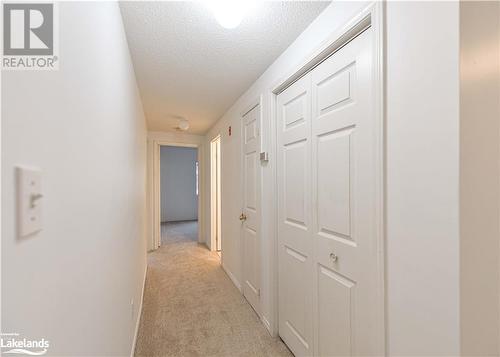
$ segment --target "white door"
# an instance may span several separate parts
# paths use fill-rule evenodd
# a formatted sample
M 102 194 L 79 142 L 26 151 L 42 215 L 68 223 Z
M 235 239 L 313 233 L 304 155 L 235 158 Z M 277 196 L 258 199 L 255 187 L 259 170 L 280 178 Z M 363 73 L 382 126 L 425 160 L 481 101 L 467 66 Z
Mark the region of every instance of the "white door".
M 312 355 L 313 351 L 312 263 L 311 208 L 311 187 L 310 144 L 311 130 L 310 73 L 299 80 L 278 96 L 277 112 L 278 154 L 278 192 L 279 282 L 279 334 L 296 356 Z
M 222 248 L 221 243 L 221 140 L 219 135 L 211 143 L 210 149 L 211 161 L 211 228 L 212 244 L 215 244 L 215 250 L 220 252 Z
M 222 163 L 221 156 L 221 140 L 220 135 L 215 142 L 216 148 L 215 146 L 216 154 L 216 217 L 216 251 L 222 251 L 221 232 L 221 161 Z
M 242 132 L 243 138 L 243 209 L 240 218 L 242 222 L 243 254 L 243 294 L 260 317 L 260 160 L 259 156 L 260 152 L 260 106 L 258 105 L 243 116 L 243 128 Z
M 279 180 L 281 194 L 279 199 L 280 219 L 279 242 L 280 246 L 280 317 L 280 334 L 296 355 L 341 356 L 378 354 L 379 333 L 376 329 L 378 306 L 373 306 L 377 294 L 378 264 L 375 236 L 376 170 L 376 126 L 373 119 L 372 56 L 371 29 L 368 29 L 322 63 L 302 79 L 302 103 L 310 101 L 309 114 L 298 114 L 308 105 L 293 105 L 290 98 L 297 98 L 297 87 L 300 81 L 278 96 L 278 125 L 281 130 Z

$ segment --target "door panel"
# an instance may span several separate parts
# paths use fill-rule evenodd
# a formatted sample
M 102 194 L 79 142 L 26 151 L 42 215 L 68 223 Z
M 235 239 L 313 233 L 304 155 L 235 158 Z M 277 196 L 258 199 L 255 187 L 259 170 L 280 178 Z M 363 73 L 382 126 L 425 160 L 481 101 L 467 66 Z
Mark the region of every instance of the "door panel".
M 248 180 L 245 186 L 245 202 L 246 208 L 255 211 L 256 209 L 256 185 L 255 180 Z M 254 151 L 245 154 L 245 174 L 247 177 L 254 178 L 256 175 L 256 166 L 255 168 L 257 157 L 256 159 L 257 153 Z
M 283 257 L 283 267 L 287 272 L 283 286 L 283 293 L 286 298 L 284 301 L 285 305 L 286 317 L 284 324 L 287 336 L 292 335 L 294 344 L 301 344 L 300 349 L 309 350 L 311 346 L 310 334 L 311 317 L 308 309 L 295 308 L 299 306 L 303 307 L 311 305 L 310 294 L 304 294 L 303 287 L 299 282 L 310 280 L 308 276 L 309 270 L 307 266 L 308 262 L 308 258 L 300 253 L 288 247 L 285 247 Z
M 351 178 L 350 171 L 351 143 L 350 136 L 353 130 L 350 128 L 342 130 L 331 132 L 318 137 L 317 144 L 317 191 L 322 194 L 318 194 L 318 224 L 319 232 L 327 234 L 339 235 L 343 237 L 350 237 L 350 227 L 351 223 L 350 214 L 351 209 L 350 204 L 350 188 Z
M 310 75 L 306 75 L 278 96 L 278 181 L 279 279 L 279 334 L 296 356 L 312 355 L 313 351 L 312 280 L 312 246 L 310 230 L 311 219 L 310 150 L 310 119 L 311 115 L 310 96 Z
M 284 198 L 285 222 L 299 225 L 306 228 L 305 207 L 304 203 L 305 199 L 305 174 L 304 170 L 306 166 L 306 160 L 307 142 L 305 140 L 289 144 L 284 146 L 284 168 L 285 174 L 284 178 L 285 192 Z
M 256 106 L 243 116 L 243 136 L 244 140 L 243 149 L 243 176 L 244 180 L 243 195 L 243 213 L 246 217 L 246 220 L 242 221 L 243 239 L 243 294 L 257 313 L 260 315 L 260 204 L 260 160 L 259 156 L 260 142 L 260 106 Z
M 319 265 L 318 270 L 318 310 L 322 312 L 318 316 L 318 338 L 319 342 L 318 351 L 318 356 L 348 356 L 352 355 L 351 347 L 352 343 L 351 338 L 351 322 L 353 318 L 352 303 L 354 293 L 355 283 L 336 273 L 328 268 Z

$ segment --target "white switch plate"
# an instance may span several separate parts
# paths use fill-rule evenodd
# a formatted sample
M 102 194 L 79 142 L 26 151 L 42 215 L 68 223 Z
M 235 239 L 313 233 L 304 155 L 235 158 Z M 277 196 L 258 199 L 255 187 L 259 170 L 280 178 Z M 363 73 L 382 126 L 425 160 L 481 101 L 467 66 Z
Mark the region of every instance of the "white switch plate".
M 21 237 L 27 236 L 39 231 L 42 229 L 42 222 L 41 215 L 42 207 L 41 176 L 42 174 L 40 169 L 23 167 L 17 167 L 17 191 L 18 196 L 17 200 L 18 214 L 18 232 Z

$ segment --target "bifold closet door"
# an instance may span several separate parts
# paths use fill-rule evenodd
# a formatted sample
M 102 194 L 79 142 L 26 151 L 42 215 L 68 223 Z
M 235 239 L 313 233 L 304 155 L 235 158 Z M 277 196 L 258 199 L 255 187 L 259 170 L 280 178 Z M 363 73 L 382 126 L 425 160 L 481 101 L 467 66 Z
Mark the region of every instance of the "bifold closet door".
M 279 334 L 295 355 L 312 355 L 313 351 L 312 263 L 311 218 L 311 168 L 310 164 L 311 150 L 311 128 L 310 75 L 306 75 L 278 96 L 277 100 L 278 152 L 278 210 L 279 220 L 278 224 L 279 264 Z
M 377 293 L 376 286 L 378 266 L 375 235 L 374 214 L 375 206 L 376 128 L 373 112 L 372 47 L 372 30 L 368 29 L 312 71 L 312 179 L 313 235 L 315 257 L 314 274 L 315 327 L 316 355 L 324 356 L 374 355 L 376 350 L 375 314 L 379 311 L 374 303 Z
M 279 238 L 279 324 L 280 334 L 295 355 L 342 356 L 377 354 L 376 314 L 379 308 L 372 303 L 376 292 L 378 265 L 375 236 L 374 212 L 375 208 L 376 128 L 373 118 L 372 44 L 371 29 L 367 29 L 278 96 L 278 132 Z

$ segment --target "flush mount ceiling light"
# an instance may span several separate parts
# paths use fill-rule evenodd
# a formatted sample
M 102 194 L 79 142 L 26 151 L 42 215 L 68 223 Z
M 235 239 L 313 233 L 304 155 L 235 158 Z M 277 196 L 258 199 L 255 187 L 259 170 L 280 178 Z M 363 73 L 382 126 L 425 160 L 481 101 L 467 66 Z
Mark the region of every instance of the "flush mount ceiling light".
M 233 29 L 237 27 L 241 22 L 246 15 L 253 9 L 256 2 L 255 1 L 215 0 L 210 1 L 206 1 L 208 6 L 221 26 L 228 29 Z
M 186 119 L 182 119 L 179 121 L 178 128 L 180 130 L 185 131 L 189 129 L 189 123 Z

